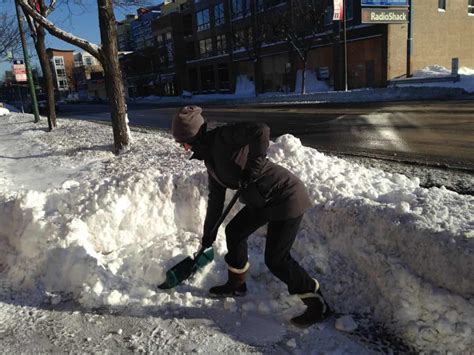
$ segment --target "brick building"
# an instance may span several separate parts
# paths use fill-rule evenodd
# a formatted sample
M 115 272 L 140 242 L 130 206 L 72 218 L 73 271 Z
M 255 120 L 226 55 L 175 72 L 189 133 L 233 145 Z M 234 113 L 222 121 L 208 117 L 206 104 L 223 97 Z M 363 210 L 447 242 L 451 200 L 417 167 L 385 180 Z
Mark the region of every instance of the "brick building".
M 474 68 L 474 0 L 413 0 L 413 39 L 412 62 L 413 71 L 435 64 L 450 68 L 452 58 L 458 58 L 460 66 Z M 406 74 L 407 25 L 388 26 L 387 39 L 388 60 L 387 75 L 389 80 Z
M 313 23 L 304 23 L 297 9 L 304 5 L 304 0 L 171 0 L 165 2 L 161 8 L 161 16 L 153 21 L 152 29 L 155 45 L 136 51 L 124 61 L 128 79 L 135 78 L 130 91 L 135 95 L 175 95 L 187 91 L 194 93 L 232 93 L 243 88 L 242 83 L 250 83 L 258 92 L 298 90 L 296 82 L 304 67 L 332 86 L 341 88 L 344 77 L 344 50 L 341 22 L 333 21 L 332 0 L 320 14 L 324 14 L 317 34 L 311 34 Z M 413 20 L 413 42 L 412 71 L 436 64 L 450 67 L 452 57 L 459 58 L 461 66 L 474 67 L 474 5 L 472 0 L 412 0 Z M 384 87 L 389 79 L 402 76 L 406 70 L 407 24 L 366 24 L 361 21 L 361 0 L 346 0 L 347 10 L 347 52 L 348 88 Z M 307 46 L 306 67 L 298 54 L 299 48 L 276 30 L 275 21 L 279 22 L 282 17 L 290 18 L 291 26 L 308 29 L 303 46 Z
M 67 95 L 68 93 L 77 91 L 76 84 L 74 78 L 74 50 L 65 50 L 52 48 L 48 48 L 46 51 L 52 67 L 54 77 L 55 89 L 59 92 L 61 96 Z
M 133 44 L 131 32 L 131 23 L 138 19 L 138 16 L 134 14 L 127 14 L 125 19 L 117 23 L 117 37 L 118 47 L 119 51 L 133 51 Z
M 78 52 L 74 54 L 74 78 L 76 83 L 78 98 L 81 99 L 96 98 L 105 99 L 107 98 L 105 84 L 103 67 L 98 60 L 87 52 Z

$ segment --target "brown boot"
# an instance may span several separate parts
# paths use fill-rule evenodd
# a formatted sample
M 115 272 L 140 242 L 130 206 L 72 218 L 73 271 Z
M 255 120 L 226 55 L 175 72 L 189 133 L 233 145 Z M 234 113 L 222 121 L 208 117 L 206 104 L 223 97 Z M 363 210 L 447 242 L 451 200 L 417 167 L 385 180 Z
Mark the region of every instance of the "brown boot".
M 228 280 L 225 284 L 218 286 L 212 287 L 209 291 L 210 296 L 218 298 L 231 297 L 241 297 L 246 295 L 247 289 L 245 281 L 245 276 L 247 272 L 249 265 L 248 262 L 245 267 L 241 269 L 237 269 L 229 267 L 228 272 Z
M 319 288 L 319 284 L 315 279 L 316 283 L 315 291 L 307 294 L 298 295 L 307 307 L 307 309 L 300 315 L 291 319 L 291 321 L 295 326 L 302 327 L 307 327 L 315 323 L 321 322 L 327 319 L 330 315 L 331 311 L 328 305 L 324 299 L 322 294 Z

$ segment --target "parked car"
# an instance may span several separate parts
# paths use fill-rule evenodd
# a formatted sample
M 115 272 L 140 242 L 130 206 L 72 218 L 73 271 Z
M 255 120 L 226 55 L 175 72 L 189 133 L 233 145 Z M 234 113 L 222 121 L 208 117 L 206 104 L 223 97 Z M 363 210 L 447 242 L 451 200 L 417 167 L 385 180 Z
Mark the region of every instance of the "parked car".
M 47 95 L 44 93 L 39 93 L 41 94 L 37 94 L 37 98 L 39 113 L 42 115 L 47 115 L 48 111 L 47 110 Z M 55 100 L 55 110 L 59 112 L 59 108 L 58 101 Z

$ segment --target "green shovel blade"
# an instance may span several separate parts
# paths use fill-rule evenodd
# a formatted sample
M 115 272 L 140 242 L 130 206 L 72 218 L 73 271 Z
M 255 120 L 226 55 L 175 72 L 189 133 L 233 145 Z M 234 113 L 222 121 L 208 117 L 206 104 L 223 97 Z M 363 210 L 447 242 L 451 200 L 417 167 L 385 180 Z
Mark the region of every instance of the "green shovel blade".
M 198 256 L 197 260 L 190 257 L 187 257 L 167 271 L 166 276 L 166 280 L 162 284 L 157 287 L 160 289 L 170 289 L 175 287 L 185 280 L 192 276 L 196 271 L 208 264 L 214 259 L 214 252 L 212 247 L 207 249 L 203 253 Z

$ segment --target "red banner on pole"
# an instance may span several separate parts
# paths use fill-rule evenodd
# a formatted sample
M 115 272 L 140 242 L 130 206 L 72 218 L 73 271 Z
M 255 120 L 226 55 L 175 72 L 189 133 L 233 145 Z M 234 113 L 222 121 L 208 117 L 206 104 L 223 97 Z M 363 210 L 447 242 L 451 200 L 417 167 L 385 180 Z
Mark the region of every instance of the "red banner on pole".
M 333 20 L 336 21 L 341 21 L 343 20 L 344 12 L 344 0 L 334 0 L 334 9 Z
M 25 65 L 23 61 L 24 60 L 14 60 L 13 63 L 12 67 L 15 78 L 17 82 L 25 82 L 27 81 L 27 77 Z

